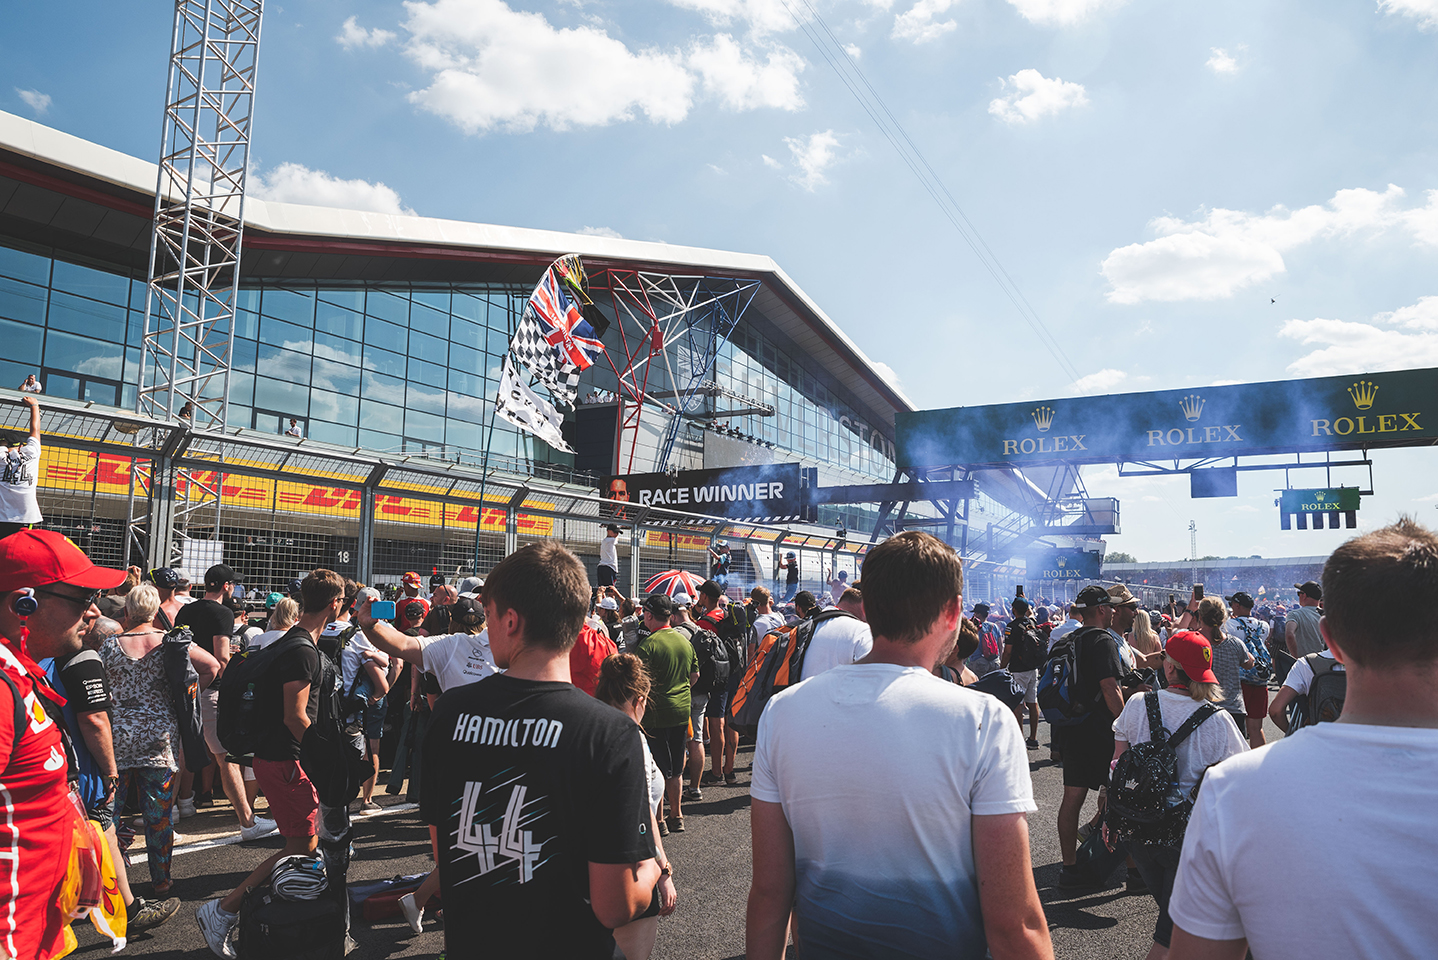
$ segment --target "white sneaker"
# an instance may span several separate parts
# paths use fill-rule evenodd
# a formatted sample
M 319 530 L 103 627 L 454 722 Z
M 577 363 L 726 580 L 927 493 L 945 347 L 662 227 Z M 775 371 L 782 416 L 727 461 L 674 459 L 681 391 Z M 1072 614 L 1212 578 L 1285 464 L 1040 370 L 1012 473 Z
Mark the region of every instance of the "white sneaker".
M 240 836 L 242 841 L 251 841 L 268 835 L 278 830 L 276 821 L 255 816 L 253 825 L 248 827 L 241 827 Z
M 182 819 L 195 816 L 197 811 L 193 797 L 189 799 L 178 799 L 179 817 Z
M 230 935 L 238 919 L 236 915 L 225 914 L 220 907 L 220 901 L 216 899 L 203 904 L 196 912 L 196 920 L 209 947 L 215 955 L 231 960 L 237 956 L 230 940 Z
M 399 899 L 399 903 L 406 919 L 413 932 L 417 934 L 422 933 L 422 909 L 417 903 L 414 893 L 409 893 L 404 895 Z

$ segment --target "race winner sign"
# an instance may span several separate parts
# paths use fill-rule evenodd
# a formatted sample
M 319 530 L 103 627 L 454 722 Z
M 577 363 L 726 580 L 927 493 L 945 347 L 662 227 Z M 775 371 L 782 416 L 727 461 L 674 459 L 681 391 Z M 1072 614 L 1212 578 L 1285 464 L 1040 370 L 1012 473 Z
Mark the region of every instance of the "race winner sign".
M 899 465 L 903 467 L 1178 460 L 1275 453 L 1427 445 L 1438 439 L 1438 368 L 1381 373 L 969 407 L 895 414 Z
M 804 512 L 800 484 L 799 464 L 770 464 L 731 468 L 603 477 L 601 489 L 607 498 L 695 514 L 735 519 L 781 519 L 801 517 Z

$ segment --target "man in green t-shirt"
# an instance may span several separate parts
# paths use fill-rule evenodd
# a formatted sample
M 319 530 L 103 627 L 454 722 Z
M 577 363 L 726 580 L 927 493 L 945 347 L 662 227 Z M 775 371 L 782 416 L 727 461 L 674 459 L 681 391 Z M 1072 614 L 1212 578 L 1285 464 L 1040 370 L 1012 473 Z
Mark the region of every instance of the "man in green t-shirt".
M 633 651 L 645 665 L 650 675 L 651 687 L 644 719 L 644 726 L 654 760 L 665 780 L 665 796 L 669 809 L 668 820 L 659 819 L 661 833 L 684 831 L 680 802 L 689 731 L 691 700 L 690 688 L 698 681 L 698 658 L 693 646 L 683 634 L 668 625 L 675 609 L 672 600 L 664 594 L 652 594 L 641 603 L 645 626 L 651 632 Z

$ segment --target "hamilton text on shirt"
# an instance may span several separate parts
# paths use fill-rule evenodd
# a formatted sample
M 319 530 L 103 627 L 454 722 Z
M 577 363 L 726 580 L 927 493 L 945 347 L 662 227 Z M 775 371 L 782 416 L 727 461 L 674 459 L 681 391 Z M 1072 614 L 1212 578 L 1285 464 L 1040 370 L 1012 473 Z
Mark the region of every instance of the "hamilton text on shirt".
M 510 719 L 490 718 L 461 713 L 458 717 L 452 738 L 454 742 L 475 743 L 480 745 L 518 747 L 532 746 L 554 748 L 558 746 L 563 727 L 560 721 L 541 718 L 518 718 Z

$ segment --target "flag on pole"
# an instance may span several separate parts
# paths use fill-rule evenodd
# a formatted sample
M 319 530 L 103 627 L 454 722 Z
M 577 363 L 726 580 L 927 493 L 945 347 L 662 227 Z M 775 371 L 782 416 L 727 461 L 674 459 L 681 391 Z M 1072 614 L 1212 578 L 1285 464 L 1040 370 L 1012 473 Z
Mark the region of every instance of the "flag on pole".
M 576 452 L 564 439 L 561 431 L 562 418 L 554 406 L 536 393 L 519 374 L 511 358 L 506 356 L 503 364 L 501 381 L 496 404 L 496 414 L 508 422 L 534 435 L 555 449 L 572 454 Z
M 599 338 L 608 327 L 608 320 L 590 301 L 584 289 L 586 279 L 580 259 L 575 255 L 565 255 L 549 266 L 526 303 L 521 321 L 511 342 L 511 353 L 548 387 L 555 400 L 572 406 L 575 401 L 581 372 L 591 366 L 604 348 Z

